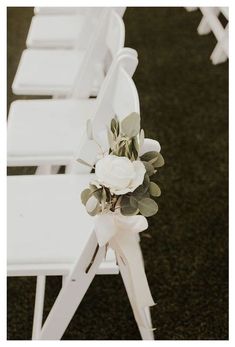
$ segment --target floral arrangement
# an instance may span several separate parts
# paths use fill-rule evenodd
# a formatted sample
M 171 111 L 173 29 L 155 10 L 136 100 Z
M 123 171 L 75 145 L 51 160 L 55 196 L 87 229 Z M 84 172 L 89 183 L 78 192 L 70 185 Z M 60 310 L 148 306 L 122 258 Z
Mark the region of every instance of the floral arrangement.
M 95 172 L 95 179 L 90 183 L 89 188 L 85 189 L 81 194 L 81 199 L 86 208 L 88 213 L 92 216 L 109 212 L 115 212 L 119 211 L 123 216 L 133 216 L 139 214 L 148 217 L 156 214 L 158 210 L 158 206 L 154 199 L 160 196 L 161 192 L 159 186 L 151 179 L 160 167 L 164 165 L 164 160 L 160 152 L 160 146 L 157 141 L 150 139 L 145 139 L 143 129 L 140 128 L 140 116 L 136 113 L 132 113 L 120 122 L 116 117 L 112 119 L 111 124 L 107 131 L 109 150 L 102 154 L 93 168 Z M 88 131 L 88 137 L 93 140 L 91 123 L 89 122 L 87 127 Z M 81 163 L 86 164 L 83 160 L 77 159 Z

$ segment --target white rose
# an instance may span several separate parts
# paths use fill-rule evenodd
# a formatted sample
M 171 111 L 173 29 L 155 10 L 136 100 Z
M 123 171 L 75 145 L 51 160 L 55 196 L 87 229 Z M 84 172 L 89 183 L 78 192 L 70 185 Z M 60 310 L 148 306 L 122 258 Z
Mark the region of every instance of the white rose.
M 98 183 L 99 183 L 110 189 L 111 193 L 118 195 L 121 195 L 129 192 L 133 192 L 138 186 L 142 184 L 146 170 L 142 162 L 140 161 L 133 161 L 133 162 L 126 157 L 120 157 L 113 155 L 108 155 L 96 162 L 96 167 L 95 171 Z
M 159 152 L 161 151 L 161 147 L 158 141 L 152 139 L 146 138 L 145 137 L 144 142 L 141 148 L 140 149 L 139 156 L 141 156 L 147 152 L 154 151 Z

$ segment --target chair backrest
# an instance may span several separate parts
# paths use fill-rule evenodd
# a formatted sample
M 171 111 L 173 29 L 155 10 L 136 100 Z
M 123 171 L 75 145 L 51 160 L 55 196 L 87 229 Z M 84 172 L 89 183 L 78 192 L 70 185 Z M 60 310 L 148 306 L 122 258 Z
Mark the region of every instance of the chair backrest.
M 89 10 L 92 14 L 92 11 L 95 15 L 97 7 L 36 7 L 35 6 L 34 11 L 35 14 L 46 15 L 51 14 L 49 15 L 73 14 L 86 14 Z M 114 10 L 121 16 L 123 16 L 125 12 L 126 8 L 127 7 L 113 7 Z
M 105 39 L 105 44 L 107 48 L 108 53 L 110 54 L 111 58 L 115 58 L 114 57 L 119 50 L 123 47 L 124 47 L 125 37 L 125 26 L 123 20 L 117 12 L 113 10 L 110 15 L 109 18 L 108 28 L 107 33 Z
M 108 8 L 104 8 L 99 15 L 99 19 L 97 24 L 94 28 L 94 31 L 89 43 L 83 62 L 79 71 L 72 91 L 70 96 L 77 98 L 85 98 L 89 97 L 91 91 L 95 73 L 95 69 L 100 65 L 104 65 L 104 61 L 109 59 L 111 64 L 113 59 L 120 49 L 124 47 L 125 33 L 125 27 L 122 18 L 112 9 Z
M 114 9 L 119 15 L 119 16 L 123 17 L 124 14 L 126 10 L 126 7 L 114 7 Z
M 100 151 L 100 147 L 96 144 L 99 143 L 105 151 L 108 147 L 107 132 L 107 126 L 110 126 L 111 119 L 116 115 L 120 120 L 122 119 L 132 112 L 140 112 L 139 99 L 137 90 L 132 78 L 138 64 L 137 53 L 136 51 L 130 48 L 122 48 L 114 59 L 102 85 L 101 89 L 97 98 L 96 110 L 94 112 L 94 116 L 92 119 L 94 141 L 88 140 L 87 134 L 85 134 L 75 155 L 74 160 L 66 169 L 66 173 L 86 173 L 90 172 L 90 168 L 75 161 L 78 158 L 82 159 L 92 164 L 97 160 L 97 156 Z
M 120 120 L 132 112 L 139 112 L 139 99 L 137 90 L 132 78 L 138 64 L 137 53 L 135 50 L 128 48 L 123 48 L 115 58 L 102 86 L 97 99 L 97 107 L 93 121 L 94 133 L 95 137 L 104 131 L 106 131 L 106 129 L 115 114 Z

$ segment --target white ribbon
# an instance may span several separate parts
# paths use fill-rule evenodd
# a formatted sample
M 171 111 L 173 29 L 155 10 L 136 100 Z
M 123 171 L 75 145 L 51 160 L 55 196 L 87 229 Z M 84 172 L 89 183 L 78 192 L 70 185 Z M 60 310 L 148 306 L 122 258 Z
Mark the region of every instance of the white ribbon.
M 124 266 L 128 274 L 129 284 L 131 296 L 130 299 L 133 309 L 135 318 L 139 326 L 152 330 L 151 323 L 146 316 L 145 312 L 145 308 L 155 305 L 149 287 L 144 268 L 142 255 L 136 234 L 148 228 L 148 223 L 146 218 L 142 215 L 128 216 L 124 216 L 119 212 L 109 212 L 95 216 L 95 231 L 99 245 L 102 246 L 109 243 L 110 247 L 116 252 L 118 261 L 120 268 Z

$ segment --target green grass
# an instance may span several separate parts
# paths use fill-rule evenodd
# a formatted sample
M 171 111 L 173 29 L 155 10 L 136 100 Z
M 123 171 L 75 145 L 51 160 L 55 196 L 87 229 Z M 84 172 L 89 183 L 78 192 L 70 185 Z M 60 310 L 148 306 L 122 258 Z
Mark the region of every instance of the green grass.
M 153 323 L 157 327 L 156 338 L 163 340 L 190 339 L 215 340 L 228 339 L 228 63 L 213 66 L 209 59 L 216 42 L 213 35 L 199 36 L 196 30 L 202 15 L 198 12 L 189 13 L 183 8 L 128 8 L 124 18 L 126 29 L 126 45 L 136 49 L 139 54 L 139 65 L 134 77 L 140 97 L 142 124 L 148 137 L 159 139 L 162 146 L 162 153 L 166 162 L 158 177 L 159 184 L 162 190 L 162 196 L 159 200 L 159 211 L 157 215 L 149 219 L 149 232 L 142 235 L 142 245 L 148 277 L 153 296 L 158 304 L 152 310 Z M 63 339 L 140 339 L 121 280 L 119 276 L 97 276 L 92 284 L 65 334 Z M 8 339 L 30 339 L 32 321 L 35 280 L 30 278 L 11 278 L 8 282 Z M 10 8 L 8 14 L 8 103 L 17 98 L 11 95 L 10 88 L 25 41 L 32 14 L 32 9 L 18 9 Z M 47 313 L 60 287 L 60 280 L 49 278 L 46 295 L 45 312 Z M 29 172 L 16 169 L 10 173 Z

